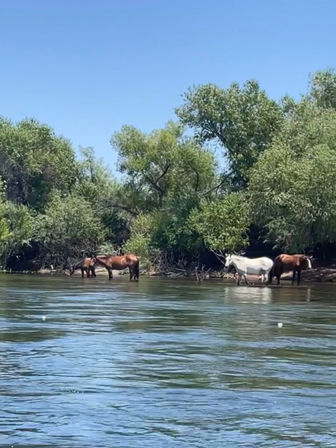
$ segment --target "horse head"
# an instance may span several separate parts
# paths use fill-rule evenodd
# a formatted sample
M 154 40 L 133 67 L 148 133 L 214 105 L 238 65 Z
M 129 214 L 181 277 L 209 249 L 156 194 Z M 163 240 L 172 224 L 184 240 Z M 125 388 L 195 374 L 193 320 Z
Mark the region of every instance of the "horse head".
M 232 264 L 232 255 L 230 254 L 225 254 L 225 263 L 224 267 L 227 268 Z

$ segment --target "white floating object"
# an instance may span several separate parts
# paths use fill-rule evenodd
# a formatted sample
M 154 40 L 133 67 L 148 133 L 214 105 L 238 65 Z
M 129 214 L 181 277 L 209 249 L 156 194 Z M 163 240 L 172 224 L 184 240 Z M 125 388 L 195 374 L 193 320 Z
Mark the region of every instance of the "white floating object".
M 46 316 L 44 314 L 42 317 L 42 321 L 45 321 L 46 320 Z
M 278 322 L 277 326 L 279 327 L 277 328 L 282 328 L 283 327 L 283 323 L 282 322 Z

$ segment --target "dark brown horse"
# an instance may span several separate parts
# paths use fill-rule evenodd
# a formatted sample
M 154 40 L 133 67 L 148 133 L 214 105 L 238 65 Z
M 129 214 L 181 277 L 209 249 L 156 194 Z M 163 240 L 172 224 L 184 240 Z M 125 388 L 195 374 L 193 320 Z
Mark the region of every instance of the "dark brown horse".
M 269 283 L 271 283 L 274 276 L 277 277 L 277 284 L 280 285 L 280 278 L 282 274 L 288 272 L 293 271 L 292 284 L 294 284 L 296 275 L 297 273 L 297 285 L 299 285 L 301 276 L 301 271 L 312 268 L 310 259 L 306 255 L 300 254 L 289 255 L 287 254 L 281 254 L 276 257 L 274 261 L 274 265 L 270 273 L 269 279 Z
M 109 275 L 109 279 L 113 278 L 112 269 L 121 270 L 129 268 L 130 280 L 134 279 L 135 280 L 139 280 L 139 257 L 133 254 L 128 254 L 124 255 L 119 255 L 99 256 L 93 257 L 94 265 L 98 264 L 106 268 Z
M 80 269 L 81 271 L 82 278 L 84 277 L 84 273 L 86 273 L 88 279 L 90 276 L 95 277 L 96 277 L 94 263 L 94 259 L 89 257 L 85 257 L 85 258 L 74 264 L 70 265 L 70 276 L 74 275 L 75 270 Z

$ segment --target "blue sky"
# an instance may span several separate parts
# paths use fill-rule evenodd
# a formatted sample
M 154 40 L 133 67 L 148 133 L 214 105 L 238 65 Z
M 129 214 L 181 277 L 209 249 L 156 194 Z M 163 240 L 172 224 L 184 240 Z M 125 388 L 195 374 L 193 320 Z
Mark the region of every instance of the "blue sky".
M 115 170 L 117 157 L 109 142 L 111 135 L 125 124 L 131 124 L 146 132 L 163 127 L 168 120 L 175 118 L 174 108 L 182 103 L 182 95 L 190 86 L 211 82 L 225 88 L 233 81 L 243 82 L 255 78 L 273 99 L 278 99 L 286 93 L 297 98 L 307 90 L 309 73 L 328 67 L 335 67 L 336 20 L 336 2 L 332 0 L 230 0 L 94 0 L 2 0 L 0 4 L 1 104 L 0 114 L 15 121 L 31 116 L 53 127 L 56 133 L 70 139 L 75 150 L 80 146 L 94 146 L 97 155 L 102 158 Z

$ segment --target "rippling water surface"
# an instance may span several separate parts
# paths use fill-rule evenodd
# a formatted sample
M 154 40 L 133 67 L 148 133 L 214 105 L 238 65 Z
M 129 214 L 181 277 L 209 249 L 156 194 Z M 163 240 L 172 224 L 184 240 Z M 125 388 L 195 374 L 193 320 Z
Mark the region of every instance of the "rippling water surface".
M 152 447 L 159 448 L 210 447 L 214 448 L 241 447 L 336 447 L 336 286 L 330 285 L 270 288 L 238 287 L 218 281 L 211 281 L 200 284 L 190 281 L 141 278 L 137 284 L 118 277 L 110 282 L 104 277 L 95 279 L 2 275 L 0 281 L 0 447 Z

